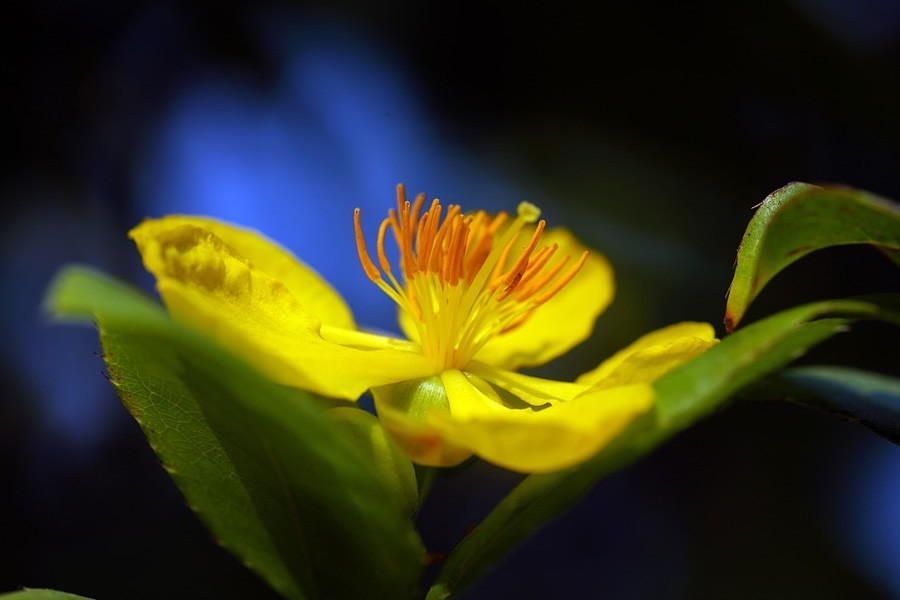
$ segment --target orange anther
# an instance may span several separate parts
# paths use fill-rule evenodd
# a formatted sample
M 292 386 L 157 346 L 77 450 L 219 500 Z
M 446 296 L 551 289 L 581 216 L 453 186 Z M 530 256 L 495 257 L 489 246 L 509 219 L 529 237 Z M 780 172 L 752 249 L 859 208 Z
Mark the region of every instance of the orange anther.
M 508 217 L 508 213 L 501 211 L 494 217 L 487 229 L 488 234 L 492 235 L 496 233 L 503 224 L 504 224 Z
M 559 262 L 547 271 L 542 273 L 538 276 L 534 276 L 528 285 L 520 287 L 517 299 L 520 301 L 525 301 L 539 291 L 555 278 L 558 273 L 567 265 L 571 257 L 565 255 Z
M 391 220 L 387 218 L 382 221 L 379 229 L 376 248 L 380 266 L 383 271 L 387 273 L 391 273 L 391 268 L 389 260 L 387 258 L 384 245 L 384 240 L 387 228 L 391 225 Z
M 517 328 L 527 321 L 535 310 L 533 308 L 523 313 L 512 322 L 500 330 L 499 334 L 504 334 L 509 332 Z
M 415 222 L 419 217 L 423 204 L 426 199 L 426 195 L 423 193 L 419 193 L 416 197 L 413 202 L 411 211 L 410 215 L 411 217 L 411 224 L 415 223 Z
M 556 281 L 552 283 L 552 287 L 534 300 L 537 305 L 542 304 L 551 298 L 570 282 L 573 277 L 578 273 L 585 263 L 590 253 L 588 251 L 584 251 L 577 263 L 564 274 Z
M 550 246 L 546 246 L 533 256 L 528 265 L 522 279 L 519 283 L 519 289 L 523 289 L 528 282 L 543 269 L 558 249 L 558 245 L 555 243 Z
M 445 254 L 443 245 L 443 241 L 447 233 L 447 228 L 441 226 L 437 231 L 430 248 L 430 253 L 428 257 L 428 271 L 431 273 L 441 273 Z
M 417 270 L 421 271 L 425 269 L 426 264 L 424 261 L 427 256 L 429 245 L 427 241 L 428 229 L 431 219 L 431 211 L 424 214 L 416 226 L 415 243 L 415 261 Z
M 504 277 L 502 283 L 507 286 L 514 285 L 521 279 L 532 253 L 537 245 L 539 241 L 547 221 L 541 220 L 537 225 L 531 239 L 522 252 L 517 260 Z
M 484 211 L 480 211 L 473 217 L 469 217 L 467 224 L 469 229 L 466 241 L 466 254 L 463 272 L 466 280 L 469 284 L 481 268 L 490 253 L 493 242 L 493 237 L 489 230 L 491 222 Z
M 512 238 L 504 248 L 497 262 L 494 267 L 490 277 L 492 287 L 495 287 L 499 285 L 502 279 L 502 273 L 511 251 L 516 242 L 516 238 Z
M 354 223 L 356 244 L 360 260 L 366 274 L 373 282 L 379 282 L 382 278 L 381 274 L 375 266 L 368 254 L 361 226 L 360 217 L 360 208 L 354 209 Z
M 445 256 L 443 267 L 443 279 L 451 285 L 458 285 L 461 256 L 465 252 L 461 244 L 464 239 L 465 228 L 463 215 L 455 214 L 451 224 L 452 232 L 447 253 Z

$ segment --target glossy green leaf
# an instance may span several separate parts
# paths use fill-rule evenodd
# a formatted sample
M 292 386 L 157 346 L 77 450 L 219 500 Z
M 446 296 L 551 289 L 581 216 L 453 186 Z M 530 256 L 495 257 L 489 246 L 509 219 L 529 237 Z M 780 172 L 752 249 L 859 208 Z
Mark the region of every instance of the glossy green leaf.
M 839 332 L 847 330 L 853 320 L 863 319 L 880 321 L 900 326 L 900 295 L 882 294 L 859 299 L 838 300 L 817 302 L 789 309 L 746 327 L 728 336 L 717 346 L 684 366 L 669 373 L 654 385 L 659 395 L 657 403 L 659 421 L 667 428 L 682 428 L 703 415 L 716 409 L 721 402 L 747 386 L 780 369 L 803 354 L 810 348 Z
M 818 343 L 847 328 L 853 319 L 864 318 L 886 320 L 900 323 L 900 312 L 894 312 L 896 298 L 890 297 L 875 301 L 835 301 L 814 303 L 779 313 L 740 330 L 700 356 L 669 373 L 656 382 L 657 399 L 656 412 L 634 423 L 627 431 L 595 457 L 575 468 L 554 473 L 529 476 L 506 497 L 459 545 L 449 556 L 429 593 L 428 599 L 442 599 L 458 592 L 473 582 L 483 571 L 542 525 L 566 510 L 581 497 L 603 476 L 619 469 L 649 452 L 670 437 L 718 408 L 743 387 L 781 368 Z
M 0 600 L 91 600 L 90 598 L 53 590 L 43 589 L 25 589 L 20 591 L 12 592 L 4 594 L 0 594 Z
M 832 186 L 822 187 L 801 183 L 793 183 L 770 194 L 761 205 L 749 224 L 739 247 L 734 276 L 730 287 L 725 319 L 726 329 L 730 331 L 737 327 L 750 304 L 768 282 L 781 271 L 800 258 L 816 250 L 833 246 L 856 244 L 872 244 L 897 262 L 900 251 L 900 206 L 865 192 L 849 188 Z
M 326 412 L 334 425 L 364 454 L 372 458 L 372 467 L 382 483 L 398 498 L 403 501 L 404 512 L 409 515 L 413 515 L 417 507 L 418 499 L 418 486 L 413 464 L 383 428 L 375 415 L 355 406 L 338 406 Z
M 747 399 L 785 400 L 840 416 L 869 428 L 895 443 L 900 444 L 900 379 L 856 369 L 834 366 L 813 366 L 788 369 L 766 380 L 747 392 Z
M 111 381 L 186 498 L 219 541 L 287 598 L 405 598 L 413 595 L 425 553 L 409 520 L 404 500 L 386 491 L 370 458 L 360 450 L 307 394 L 278 386 L 208 340 L 173 321 L 160 306 L 143 295 L 101 275 L 82 269 L 71 269 L 59 275 L 48 297 L 48 309 L 62 318 L 97 319 Z

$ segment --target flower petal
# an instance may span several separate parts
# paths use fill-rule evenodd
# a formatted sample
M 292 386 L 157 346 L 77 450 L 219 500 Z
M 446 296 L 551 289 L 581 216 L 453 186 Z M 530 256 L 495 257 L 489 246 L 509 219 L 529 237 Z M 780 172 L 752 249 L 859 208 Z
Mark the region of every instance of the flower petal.
M 472 361 L 466 368 L 467 372 L 474 374 L 507 391 L 528 404 L 536 407 L 568 401 L 586 391 L 590 386 L 530 376 Z
M 682 322 L 659 329 L 643 336 L 602 363 L 596 368 L 578 377 L 575 383 L 603 387 L 610 387 L 641 382 L 652 382 L 670 370 L 698 355 L 717 343 L 713 327 L 709 323 Z
M 455 370 L 448 370 L 440 375 L 450 402 L 450 414 L 432 413 L 429 420 L 448 442 L 469 448 L 485 460 L 511 470 L 528 473 L 555 471 L 573 466 L 593 456 L 626 428 L 631 421 L 651 408 L 653 403 L 653 390 L 649 385 L 641 384 L 601 390 L 591 389 L 570 401 L 538 411 L 507 409 L 480 390 L 477 379 Z
M 597 317 L 610 303 L 614 295 L 614 281 L 612 268 L 604 256 L 592 251 L 580 272 L 559 292 L 544 304 L 538 307 L 526 322 L 517 328 L 505 334 L 496 336 L 477 353 L 475 358 L 480 362 L 513 370 L 523 366 L 532 366 L 542 364 L 564 353 L 587 338 L 593 330 Z M 570 262 L 576 260 L 586 249 L 567 229 L 557 228 L 545 232 L 541 242 L 548 245 L 555 243 L 559 246 L 555 256 L 570 256 Z M 523 237 L 531 232 L 523 232 Z
M 147 219 L 128 233 L 143 254 L 143 247 L 155 238 L 181 226 L 189 225 L 210 232 L 245 259 L 255 269 L 284 284 L 308 314 L 317 318 L 324 324 L 351 329 L 355 327 L 351 311 L 339 294 L 317 273 L 284 248 L 257 232 L 205 217 L 171 215 L 158 219 Z
M 328 396 L 356 399 L 369 387 L 426 375 L 434 371 L 429 362 L 420 354 L 393 348 L 386 342 L 363 347 L 348 347 L 322 339 L 320 320 L 308 314 L 286 284 L 258 269 L 235 249 L 208 229 L 174 218 L 168 221 L 169 227 L 152 224 L 132 231 L 146 268 L 156 276 L 158 290 L 169 310 L 175 318 L 206 333 L 280 383 L 306 389 Z

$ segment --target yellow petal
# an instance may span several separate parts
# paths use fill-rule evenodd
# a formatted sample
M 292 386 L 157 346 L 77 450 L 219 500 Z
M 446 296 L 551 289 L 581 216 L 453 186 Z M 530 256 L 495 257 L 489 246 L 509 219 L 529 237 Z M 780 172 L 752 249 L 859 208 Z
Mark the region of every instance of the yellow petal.
M 646 334 L 602 363 L 596 368 L 578 377 L 575 383 L 605 387 L 610 387 L 641 382 L 652 382 L 670 370 L 698 355 L 717 343 L 713 327 L 709 323 L 681 322 Z
M 388 343 L 372 344 L 372 349 L 345 346 L 328 341 L 320 335 L 321 322 L 308 314 L 285 284 L 256 268 L 236 250 L 208 229 L 176 219 L 169 220 L 170 228 L 151 226 L 137 229 L 134 235 L 147 269 L 156 276 L 159 292 L 174 317 L 212 337 L 281 384 L 307 389 L 328 396 L 356 399 L 369 387 L 426 375 L 434 370 L 421 354 L 388 347 Z
M 507 391 L 527 403 L 536 407 L 568 401 L 586 391 L 590 386 L 530 376 L 487 365 L 474 361 L 466 367 L 467 372 L 474 374 Z
M 308 314 L 318 318 L 323 324 L 351 329 L 355 327 L 351 311 L 342 298 L 319 274 L 288 251 L 259 233 L 205 217 L 172 215 L 157 219 L 147 219 L 129 233 L 143 255 L 144 247 L 154 239 L 176 228 L 187 225 L 210 232 L 245 259 L 255 269 L 284 284 Z
M 512 370 L 522 367 L 542 364 L 564 353 L 590 336 L 597 318 L 612 300 L 614 293 L 613 269 L 602 255 L 592 251 L 580 272 L 557 294 L 544 304 L 538 307 L 526 322 L 510 332 L 495 337 L 474 356 L 480 362 Z M 542 239 L 543 244 L 559 244 L 555 257 L 570 256 L 570 262 L 577 260 L 586 248 L 566 229 L 559 228 L 546 231 Z
M 509 409 L 499 404 L 475 385 L 477 379 L 455 370 L 447 370 L 441 376 L 450 404 L 450 413 L 433 413 L 429 419 L 447 442 L 470 448 L 477 455 L 490 462 L 514 471 L 529 473 L 555 471 L 573 466 L 593 456 L 625 429 L 630 422 L 653 406 L 653 390 L 649 385 L 641 384 L 601 390 L 592 389 L 569 401 L 539 411 Z
M 437 375 L 419 380 L 402 382 L 392 385 L 373 388 L 372 391 L 379 420 L 398 446 L 416 463 L 428 466 L 445 467 L 455 466 L 471 456 L 472 452 L 464 447 L 448 442 L 442 433 L 431 424 L 430 415 L 434 413 L 449 413 L 449 406 L 446 393 L 440 380 Z

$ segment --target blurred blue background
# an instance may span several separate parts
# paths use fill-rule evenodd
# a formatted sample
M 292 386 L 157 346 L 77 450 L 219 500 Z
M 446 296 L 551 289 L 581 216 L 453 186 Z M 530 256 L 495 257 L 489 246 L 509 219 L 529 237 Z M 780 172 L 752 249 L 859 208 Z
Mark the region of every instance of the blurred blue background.
M 83 261 L 153 290 L 125 233 L 143 217 L 175 212 L 211 215 L 257 228 L 303 257 L 343 293 L 364 325 L 393 330 L 394 307 L 366 281 L 355 256 L 350 213 L 360 206 L 371 231 L 392 201 L 395 183 L 471 208 L 511 209 L 523 198 L 540 205 L 551 224 L 565 224 L 615 263 L 619 295 L 590 340 L 540 373 L 569 379 L 649 329 L 678 320 L 721 321 L 735 250 L 755 204 L 788 181 L 839 182 L 900 199 L 900 3 L 893 1 L 770 0 L 723 3 L 601 2 L 579 12 L 559 6 L 505 11 L 445 4 L 353 2 L 121 3 L 96 1 L 18 3 L 5 23 L 7 159 L 3 163 L 0 256 L 3 397 L 0 412 L 0 590 L 49 586 L 99 598 L 274 598 L 266 587 L 214 543 L 184 503 L 105 380 L 95 331 L 50 325 L 38 310 L 43 289 L 60 264 Z M 860 427 L 789 405 L 740 403 L 699 425 L 640 463 L 602 482 L 566 516 L 544 529 L 466 594 L 465 598 L 900 598 L 900 449 Z M 846 248 L 811 256 L 774 281 L 750 312 L 749 319 L 807 300 L 900 288 L 896 272 L 868 248 Z M 440 481 L 419 524 L 431 552 L 445 552 L 517 480 L 509 473 L 481 465 Z M 896 331 L 864 325 L 806 357 L 898 373 Z

